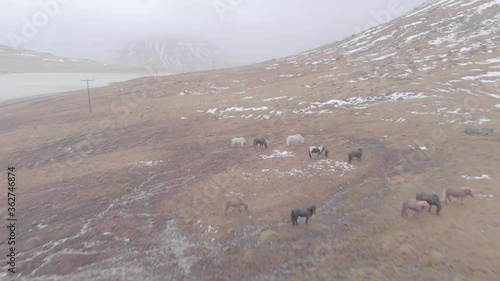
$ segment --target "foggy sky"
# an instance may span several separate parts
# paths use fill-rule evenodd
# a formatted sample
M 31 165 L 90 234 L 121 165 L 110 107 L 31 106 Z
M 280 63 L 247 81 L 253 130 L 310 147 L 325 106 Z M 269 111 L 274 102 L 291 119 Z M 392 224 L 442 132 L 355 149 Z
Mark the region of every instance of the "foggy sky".
M 138 39 L 191 38 L 207 40 L 228 53 L 232 56 L 244 60 L 261 60 L 286 56 L 329 43 L 396 17 L 425 2 L 424 0 L 224 0 L 17 0 L 0 0 L 0 44 L 13 46 L 12 41 L 17 47 L 49 52 L 59 56 L 79 57 L 95 59 L 104 59 L 112 56 L 121 44 Z M 31 23 L 37 30 L 24 36 L 23 31 Z

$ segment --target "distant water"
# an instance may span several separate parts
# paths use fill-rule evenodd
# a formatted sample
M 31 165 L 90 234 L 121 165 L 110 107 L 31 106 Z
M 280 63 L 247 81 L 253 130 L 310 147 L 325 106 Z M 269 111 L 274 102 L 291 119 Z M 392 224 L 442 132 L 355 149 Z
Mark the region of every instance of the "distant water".
M 151 77 L 151 73 L 15 73 L 11 74 L 0 74 L 0 101 L 3 101 L 18 98 L 34 97 L 46 95 L 86 89 L 86 82 L 80 81 L 80 79 L 94 79 L 89 84 L 90 88 L 102 87 L 114 82 L 120 82 L 141 77 Z M 159 76 L 172 75 L 172 73 L 160 73 Z

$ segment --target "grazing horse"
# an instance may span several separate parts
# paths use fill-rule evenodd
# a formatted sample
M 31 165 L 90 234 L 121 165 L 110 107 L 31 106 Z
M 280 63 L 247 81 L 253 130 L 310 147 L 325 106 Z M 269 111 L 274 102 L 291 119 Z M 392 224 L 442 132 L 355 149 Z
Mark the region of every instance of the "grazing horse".
M 288 136 L 286 142 L 288 147 L 289 146 L 293 143 L 304 143 L 305 140 L 304 139 L 300 134 L 295 134 L 297 135 L 292 135 Z
M 298 225 L 298 217 L 306 217 L 306 221 L 305 223 L 307 227 L 308 220 L 312 215 L 316 213 L 316 207 L 317 206 L 313 205 L 309 207 L 304 209 L 298 208 L 294 209 L 291 211 L 291 215 L 292 225 Z
M 403 201 L 401 215 L 403 217 L 404 215 L 408 216 L 407 212 L 407 208 L 408 209 L 415 211 L 418 216 L 419 212 L 430 206 L 426 201 L 418 201 L 414 199 L 409 199 L 405 201 Z
M 239 137 L 237 138 L 233 138 L 231 142 L 231 147 L 234 147 L 235 143 L 236 145 L 240 144 L 242 148 L 243 147 L 246 145 L 246 139 L 243 137 Z
M 355 157 L 359 160 L 357 161 L 361 161 L 362 153 L 362 148 L 357 149 L 359 150 L 354 150 L 348 153 L 348 163 L 351 164 L 351 160 Z
M 234 198 L 227 200 L 224 204 L 224 212 L 225 216 L 227 214 L 227 210 L 231 207 L 238 209 L 239 212 L 242 212 L 241 211 L 240 207 L 243 206 L 248 213 L 248 204 L 244 203 L 242 199 L 238 197 L 239 198 Z
M 318 145 L 320 146 L 311 146 L 309 149 L 309 155 L 310 159 L 312 158 L 312 154 L 315 153 L 319 154 L 318 155 L 318 158 L 323 152 L 325 155 L 325 157 L 328 157 L 328 150 L 322 145 Z
M 438 195 L 434 194 L 424 193 L 417 193 L 416 196 L 416 200 L 419 201 L 426 201 L 429 205 L 429 213 L 431 210 L 431 208 L 434 204 L 437 208 L 437 215 L 439 215 L 441 208 L 441 203 L 439 198 Z
M 463 197 L 468 196 L 474 197 L 472 190 L 469 188 L 464 187 L 462 188 L 447 188 L 444 192 L 444 201 L 446 205 L 448 200 L 451 202 L 451 198 L 449 197 L 456 197 L 461 199 L 461 203 L 463 204 Z
M 258 146 L 262 147 L 263 145 L 266 149 L 267 147 L 268 142 L 265 138 L 261 137 L 262 138 L 255 138 L 254 141 L 254 148 L 256 148 Z

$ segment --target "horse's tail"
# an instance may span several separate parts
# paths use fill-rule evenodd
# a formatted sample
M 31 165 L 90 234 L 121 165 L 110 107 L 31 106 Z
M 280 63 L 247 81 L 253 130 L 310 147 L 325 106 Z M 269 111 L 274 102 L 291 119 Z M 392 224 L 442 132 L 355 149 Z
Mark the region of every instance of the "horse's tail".
M 446 189 L 444 189 L 443 192 L 443 202 L 447 203 L 446 202 Z
M 348 163 L 351 163 L 352 157 L 352 153 L 349 152 L 348 155 Z
M 311 151 L 311 149 L 308 150 L 308 151 L 310 159 L 312 158 Z
M 294 210 L 292 210 L 291 213 L 291 219 L 293 225 L 295 220 Z
M 407 208 L 406 203 L 405 201 L 402 205 L 401 217 L 402 216 L 403 218 L 406 208 Z

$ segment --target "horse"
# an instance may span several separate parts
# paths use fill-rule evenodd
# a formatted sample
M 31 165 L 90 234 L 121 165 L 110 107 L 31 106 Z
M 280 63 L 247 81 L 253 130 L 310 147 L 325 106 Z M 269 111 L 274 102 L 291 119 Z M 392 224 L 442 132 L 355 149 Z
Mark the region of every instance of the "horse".
M 298 217 L 306 217 L 306 221 L 305 223 L 307 227 L 308 220 L 312 215 L 316 213 L 316 206 L 314 205 L 311 206 L 304 209 L 298 208 L 294 209 L 291 211 L 291 215 L 292 225 L 298 225 Z
M 407 212 L 407 208 L 408 209 L 415 211 L 418 216 L 419 212 L 430 206 L 426 201 L 418 201 L 414 199 L 409 199 L 405 201 L 404 201 L 402 205 L 402 209 L 401 214 L 402 218 L 404 215 L 408 216 Z
M 310 159 L 312 159 L 312 155 L 313 153 L 317 153 L 318 154 L 318 158 L 323 152 L 325 155 L 325 157 L 328 157 L 328 150 L 322 145 L 318 145 L 320 146 L 311 146 L 309 149 L 309 155 Z
M 438 195 L 434 194 L 424 193 L 417 193 L 416 196 L 416 200 L 419 201 L 426 201 L 429 205 L 429 210 L 428 208 L 429 213 L 431 210 L 431 208 L 434 204 L 437 208 L 437 213 L 438 217 L 441 209 L 441 203 L 439 198 Z
M 224 214 L 227 215 L 227 211 L 230 207 L 237 208 L 240 213 L 241 211 L 240 207 L 243 206 L 248 213 L 248 204 L 244 203 L 242 199 L 238 197 L 239 198 L 234 198 L 227 200 L 224 204 Z
M 262 138 L 255 138 L 254 141 L 254 148 L 256 148 L 258 146 L 262 147 L 263 145 L 266 149 L 267 147 L 268 142 L 265 138 L 261 137 Z
M 354 150 L 348 153 L 348 163 L 351 164 L 351 160 L 355 157 L 359 160 L 357 161 L 361 161 L 362 153 L 362 148 L 357 149 L 359 150 Z
M 242 148 L 243 147 L 246 145 L 246 139 L 243 137 L 236 137 L 238 138 L 233 138 L 231 142 L 231 147 L 234 147 L 235 143 L 236 145 L 240 144 Z
M 288 147 L 289 146 L 293 143 L 304 143 L 305 140 L 304 139 L 300 134 L 295 134 L 297 135 L 292 135 L 288 136 L 286 142 Z
M 451 203 L 451 198 L 449 197 L 456 197 L 461 199 L 461 203 L 463 204 L 463 197 L 468 196 L 474 197 L 472 190 L 469 188 L 463 187 L 461 188 L 448 188 L 443 192 L 445 205 L 446 204 L 447 204 L 448 199 Z

